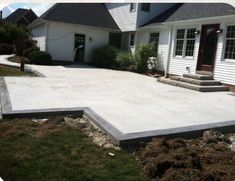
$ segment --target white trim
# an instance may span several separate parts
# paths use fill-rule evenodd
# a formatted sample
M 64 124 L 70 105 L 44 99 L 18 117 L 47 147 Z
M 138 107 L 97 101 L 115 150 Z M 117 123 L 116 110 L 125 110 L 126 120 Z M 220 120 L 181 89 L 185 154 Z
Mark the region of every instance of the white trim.
M 194 58 L 195 49 L 196 39 L 197 38 L 195 34 L 194 43 L 193 55 L 191 56 L 187 56 L 185 55 L 186 51 L 187 43 L 188 38 L 187 40 L 187 35 L 188 29 L 196 29 L 197 31 L 197 26 L 191 25 L 187 26 L 175 26 L 175 32 L 174 43 L 175 41 L 174 45 L 174 49 L 172 57 L 175 58 L 179 58 L 184 59 L 193 60 Z M 175 55 L 176 48 L 177 36 L 177 31 L 181 29 L 184 29 L 185 30 L 184 34 L 184 38 L 183 39 L 179 39 L 179 40 L 183 40 L 184 41 L 183 43 L 182 56 L 179 55 Z M 189 39 L 192 40 L 194 39 Z
M 226 23 L 224 28 L 225 30 L 223 32 L 223 41 L 222 54 L 221 61 L 224 62 L 222 61 L 226 62 L 235 63 L 235 59 L 226 59 L 225 56 L 226 43 L 227 37 L 226 39 L 227 31 L 228 26 L 235 26 L 235 22 L 232 23 Z M 233 38 L 234 39 L 235 41 L 235 38 Z
M 173 34 L 173 26 L 171 26 L 173 25 L 169 26 L 170 32 L 169 41 L 168 45 L 169 43 L 169 48 L 167 58 L 166 66 L 165 71 L 165 75 L 164 75 L 166 78 L 169 72 L 170 62 L 171 58 L 172 48 Z M 174 44 L 173 45 L 174 47 Z

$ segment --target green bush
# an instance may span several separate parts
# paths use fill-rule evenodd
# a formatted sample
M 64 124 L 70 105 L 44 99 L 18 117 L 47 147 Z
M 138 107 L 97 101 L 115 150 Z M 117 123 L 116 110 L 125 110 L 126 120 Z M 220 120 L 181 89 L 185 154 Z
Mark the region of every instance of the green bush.
M 16 55 L 21 56 L 23 55 L 24 51 L 30 48 L 35 47 L 35 41 L 26 39 L 27 40 L 18 40 L 16 43 Z
M 154 46 L 152 44 L 148 44 L 146 45 L 139 45 L 136 50 L 135 53 L 135 58 L 137 65 L 137 71 L 141 73 L 146 72 L 147 70 L 147 64 L 148 58 L 154 56 Z
M 37 47 L 31 47 L 23 51 L 23 56 L 28 58 L 29 54 L 34 51 L 39 51 L 41 50 Z
M 34 51 L 30 53 L 28 57 L 31 63 L 41 65 L 50 65 L 52 64 L 52 60 L 50 54 L 47 53 L 42 51 Z
M 107 45 L 100 47 L 95 49 L 93 52 L 92 60 L 92 64 L 98 67 L 107 68 L 114 68 L 115 66 L 115 60 L 119 51 L 117 48 Z
M 5 53 L 5 55 L 12 54 L 14 50 L 14 46 L 10 44 L 6 44 L 2 43 L 1 45 L 0 43 L 0 55 L 4 55 Z
M 116 65 L 118 69 L 130 71 L 136 71 L 136 61 L 134 59 L 133 55 L 131 53 L 123 52 L 119 52 L 116 58 Z

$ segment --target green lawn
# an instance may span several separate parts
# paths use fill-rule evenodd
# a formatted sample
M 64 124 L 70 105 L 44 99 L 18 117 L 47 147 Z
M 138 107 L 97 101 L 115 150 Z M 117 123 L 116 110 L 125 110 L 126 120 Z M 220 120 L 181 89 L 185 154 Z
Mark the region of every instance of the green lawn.
M 106 149 L 96 146 L 80 129 L 68 127 L 65 122 L 59 122 L 61 123 L 51 121 L 44 123 L 38 123 L 28 120 L 18 120 L 4 120 L 0 121 L 0 175 L 4 180 L 22 180 L 26 181 L 39 180 L 45 181 L 46 180 L 83 180 L 81 181 L 96 180 L 104 181 L 109 180 L 121 181 L 132 180 L 149 180 L 145 177 L 141 176 L 139 167 L 137 162 L 131 154 L 124 151 L 115 151 L 111 149 Z M 113 157 L 108 156 L 108 152 L 112 152 L 116 155 Z
M 8 66 L 0 65 L 0 76 L 17 76 L 30 75 L 30 74 L 25 72 L 21 72 L 19 68 L 10 67 Z

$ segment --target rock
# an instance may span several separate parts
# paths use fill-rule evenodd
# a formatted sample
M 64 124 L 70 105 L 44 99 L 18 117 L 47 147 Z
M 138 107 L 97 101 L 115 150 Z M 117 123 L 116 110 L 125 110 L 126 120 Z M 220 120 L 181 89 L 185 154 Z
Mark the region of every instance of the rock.
M 114 157 L 116 155 L 113 153 L 109 152 L 108 154 L 109 156 Z
M 107 149 L 114 148 L 114 145 L 109 143 L 107 143 L 102 146 Z

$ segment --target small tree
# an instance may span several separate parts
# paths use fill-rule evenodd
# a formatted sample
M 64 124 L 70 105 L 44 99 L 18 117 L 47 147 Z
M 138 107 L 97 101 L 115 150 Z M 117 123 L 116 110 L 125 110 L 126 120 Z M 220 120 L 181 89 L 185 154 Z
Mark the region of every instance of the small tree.
M 12 44 L 12 45 L 16 45 L 16 42 L 20 39 L 28 39 L 29 37 L 30 31 L 26 27 L 22 25 L 18 25 L 14 23 L 8 22 L 0 22 L 0 35 L 1 43 Z
M 21 71 L 24 71 L 24 63 L 23 52 L 26 48 L 30 48 L 29 47 L 25 47 L 25 45 L 28 45 L 24 42 L 29 39 L 30 30 L 26 28 L 26 27 L 22 25 L 18 25 L 14 23 L 8 22 L 1 22 L 0 25 L 0 35 L 1 43 L 5 43 L 14 45 L 16 48 L 16 54 L 21 57 L 21 65 L 20 67 Z

